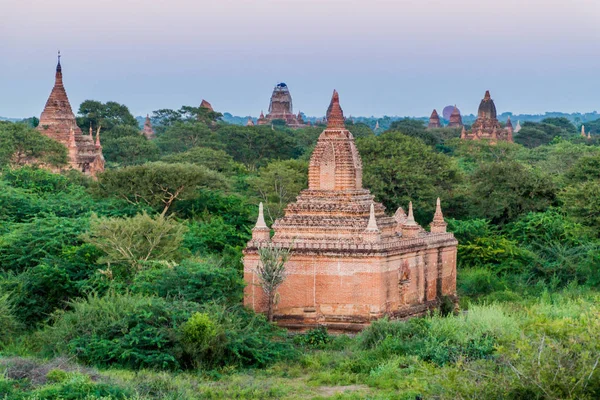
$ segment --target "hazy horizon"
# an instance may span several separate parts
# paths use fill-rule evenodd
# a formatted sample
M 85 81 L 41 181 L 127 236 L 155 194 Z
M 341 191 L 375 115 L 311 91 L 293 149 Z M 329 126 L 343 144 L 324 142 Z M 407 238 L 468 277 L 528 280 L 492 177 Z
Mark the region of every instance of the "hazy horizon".
M 134 115 L 144 115 L 160 108 L 178 108 L 182 105 L 198 105 L 204 97 L 218 111 L 244 116 L 266 112 L 273 86 L 280 81 L 288 83 L 294 102 L 294 110 L 316 117 L 324 114 L 333 89 L 338 89 L 345 115 L 365 116 L 402 115 L 424 116 L 455 103 L 465 114 L 475 113 L 485 90 L 490 90 L 499 112 L 540 114 L 547 111 L 586 112 L 598 110 L 600 56 L 595 50 L 600 34 L 600 4 L 594 0 L 553 1 L 531 0 L 527 2 L 508 0 L 496 3 L 468 0 L 458 0 L 441 4 L 433 0 L 409 1 L 225 0 L 216 2 L 180 0 L 150 5 L 138 0 L 98 0 L 92 3 L 69 0 L 0 0 L 0 6 L 6 15 L 0 28 L 0 117 L 39 117 L 53 84 L 57 49 L 61 49 L 65 86 L 75 112 L 82 100 L 116 101 L 127 105 Z

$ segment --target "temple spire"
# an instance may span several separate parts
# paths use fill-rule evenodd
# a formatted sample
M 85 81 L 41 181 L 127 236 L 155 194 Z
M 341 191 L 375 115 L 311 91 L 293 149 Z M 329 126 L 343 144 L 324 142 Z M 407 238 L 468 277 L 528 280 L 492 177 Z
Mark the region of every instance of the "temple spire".
M 89 135 L 90 139 L 92 139 L 93 142 L 93 137 L 92 122 L 90 121 L 89 131 Z
M 375 204 L 371 203 L 370 208 L 370 215 L 368 223 L 366 230 L 369 231 L 379 231 L 376 220 L 375 216 L 374 205 Z
M 339 96 L 338 92 L 334 89 L 331 101 L 328 111 L 327 120 L 327 129 L 341 129 L 345 128 L 343 112 L 339 103 Z
M 581 130 L 581 135 L 582 137 L 586 137 L 585 127 L 586 126 L 582 125 Z
M 95 144 L 96 148 L 100 148 L 102 147 L 100 141 L 100 136 L 101 126 L 98 126 L 97 132 L 96 135 L 96 142 Z
M 409 202 L 409 208 L 408 215 L 406 220 L 405 225 L 416 225 L 416 223 L 414 219 L 413 210 L 413 206 L 412 202 L 413 201 Z
M 467 138 L 466 137 L 466 130 L 463 124 L 460 138 L 463 139 Z
M 485 97 L 484 95 L 484 100 L 486 101 L 491 99 L 491 96 L 489 90 L 486 90 Z
M 431 226 L 431 233 L 445 233 L 446 231 L 447 224 L 444 219 L 441 208 L 441 202 L 438 196 L 436 203 L 436 209 Z
M 55 85 L 62 85 L 62 67 L 60 61 L 61 55 L 59 49 L 58 54 L 58 60 L 56 69 L 55 80 Z
M 409 208 L 408 215 L 405 222 L 402 226 L 402 236 L 408 238 L 413 238 L 418 236 L 421 229 L 414 219 L 412 202 L 409 202 Z
M 259 204 L 259 212 L 256 224 L 252 231 L 252 239 L 256 241 L 270 241 L 270 230 L 266 223 L 264 217 L 264 213 L 263 204 L 261 201 Z

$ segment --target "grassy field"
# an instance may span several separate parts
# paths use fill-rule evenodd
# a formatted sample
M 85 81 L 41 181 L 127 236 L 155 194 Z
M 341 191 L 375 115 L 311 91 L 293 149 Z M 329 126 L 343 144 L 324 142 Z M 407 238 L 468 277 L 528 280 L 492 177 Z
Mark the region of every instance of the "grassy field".
M 458 315 L 444 317 L 437 315 L 407 321 L 380 321 L 356 337 L 330 336 L 321 330 L 287 339 L 294 343 L 295 352 L 286 359 L 261 369 L 221 368 L 188 372 L 144 370 L 98 369 L 81 366 L 66 358 L 43 359 L 35 356 L 35 337 L 29 337 L 5 349 L 0 358 L 0 393 L 7 399 L 120 399 L 264 399 L 268 398 L 311 399 L 331 398 L 348 399 L 600 399 L 600 294 L 574 287 L 556 294 L 543 293 L 540 297 L 514 302 L 471 305 Z

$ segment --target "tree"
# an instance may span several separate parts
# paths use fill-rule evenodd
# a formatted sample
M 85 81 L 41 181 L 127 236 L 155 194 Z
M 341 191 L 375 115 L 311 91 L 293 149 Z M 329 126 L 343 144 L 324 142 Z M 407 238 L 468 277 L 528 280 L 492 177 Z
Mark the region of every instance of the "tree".
M 159 150 L 155 143 L 148 140 L 138 132 L 138 136 L 129 136 L 121 137 L 116 139 L 106 140 L 103 145 L 103 153 L 107 161 L 118 163 L 123 166 L 142 164 L 146 162 L 155 161 L 159 159 Z
M 92 128 L 95 132 L 100 125 L 104 131 L 108 131 L 119 125 L 126 125 L 134 127 L 139 130 L 139 125 L 136 119 L 130 112 L 127 106 L 111 101 L 104 103 L 93 100 L 85 100 L 80 106 L 78 112 L 77 124 L 84 131 L 88 129 L 92 124 Z
M 161 158 L 161 161 L 169 163 L 189 163 L 198 165 L 202 165 L 210 169 L 224 174 L 230 176 L 243 173 L 245 171 L 245 167 L 241 164 L 234 161 L 232 157 L 223 150 L 218 150 L 206 147 L 194 147 L 182 153 L 172 154 Z
M 165 132 L 156 139 L 156 143 L 164 153 L 174 153 L 183 152 L 197 146 L 212 147 L 216 148 L 220 147 L 217 136 L 207 125 L 201 122 L 194 122 L 176 122 L 165 130 Z
M 581 223 L 593 227 L 597 230 L 600 229 L 600 180 L 590 180 L 588 181 L 580 182 L 567 187 L 560 192 L 559 197 L 567 213 Z
M 406 207 L 411 200 L 415 206 L 415 212 L 417 220 L 425 221 L 430 218 L 435 206 L 436 197 L 447 197 L 455 184 L 459 182 L 459 172 L 457 168 L 449 157 L 438 153 L 418 139 L 404 135 L 398 132 L 386 132 L 378 136 L 374 136 L 357 140 L 357 145 L 363 161 L 363 182 L 387 208 L 393 211 L 400 206 Z
M 23 124 L 14 124 L 10 123 L 0 125 L 0 166 L 22 166 L 28 164 L 46 164 L 55 167 L 63 166 L 67 164 L 67 150 L 65 146 L 58 142 L 45 136 L 41 133 Z
M 522 214 L 532 211 L 543 211 L 555 202 L 557 189 L 549 176 L 534 168 L 528 167 L 514 161 L 502 161 L 491 163 L 485 163 L 471 176 L 469 184 L 466 189 L 468 193 L 467 197 L 472 207 L 471 213 L 474 217 L 491 219 L 495 224 L 503 224 L 514 220 Z
M 570 120 L 564 117 L 553 117 L 549 118 L 545 118 L 540 122 L 544 124 L 554 125 L 571 134 L 577 134 L 577 128 L 572 124 Z
M 267 314 L 269 322 L 273 322 L 273 309 L 275 302 L 276 291 L 286 278 L 285 267 L 290 255 L 291 248 L 278 247 L 272 244 L 270 244 L 258 249 L 260 260 L 256 272 L 259 280 L 259 284 L 267 297 Z
M 171 218 L 167 218 L 162 215 L 152 217 L 145 212 L 130 218 L 100 218 L 94 213 L 91 218 L 89 231 L 83 235 L 83 239 L 103 251 L 105 255 L 100 258 L 97 262 L 109 264 L 126 264 L 134 274 L 138 272 L 146 261 L 176 261 L 179 257 L 179 251 L 187 228 Z
M 301 190 L 307 187 L 308 163 L 303 161 L 296 160 L 272 161 L 259 170 L 258 176 L 248 178 L 248 183 L 256 195 L 265 203 L 267 214 L 271 222 L 283 215 L 283 212 L 288 203 L 292 202 Z
M 108 170 L 98 175 L 97 191 L 102 195 L 119 197 L 132 204 L 140 204 L 149 206 L 158 210 L 162 207 L 161 215 L 165 215 L 175 201 L 189 197 L 200 187 L 206 187 L 215 189 L 227 187 L 225 179 L 221 174 L 198 165 L 181 163 L 169 164 L 162 162 L 153 162 L 135 166 L 131 166 L 114 170 Z
M 255 126 L 251 127 L 228 125 L 224 125 L 218 129 L 217 133 L 219 140 L 225 147 L 225 151 L 233 157 L 235 161 L 242 162 L 249 170 L 254 170 L 259 166 L 265 164 L 268 159 L 285 159 L 294 158 L 301 154 L 294 139 L 287 131 L 273 130 L 269 127 L 265 126 Z
M 348 130 L 353 134 L 354 138 L 373 136 L 374 134 L 373 130 L 367 125 L 363 123 L 353 123 L 350 121 L 346 121 L 345 125 Z

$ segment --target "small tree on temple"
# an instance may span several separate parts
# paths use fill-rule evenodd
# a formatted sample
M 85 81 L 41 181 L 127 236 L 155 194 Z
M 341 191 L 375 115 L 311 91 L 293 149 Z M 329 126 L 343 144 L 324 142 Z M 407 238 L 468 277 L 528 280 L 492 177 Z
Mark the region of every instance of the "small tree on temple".
M 286 276 L 285 265 L 290 255 L 291 248 L 276 247 L 272 244 L 266 244 L 265 246 L 258 249 L 260 261 L 257 267 L 257 275 L 259 279 L 259 284 L 267 297 L 268 302 L 267 313 L 268 321 L 273 322 L 273 310 L 277 288 L 284 282 Z

